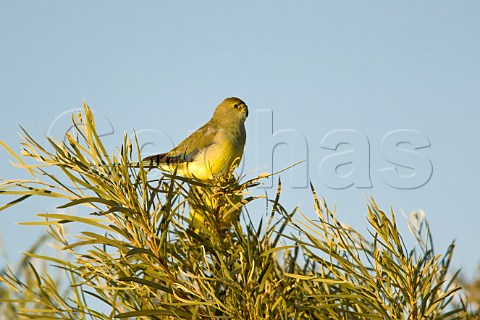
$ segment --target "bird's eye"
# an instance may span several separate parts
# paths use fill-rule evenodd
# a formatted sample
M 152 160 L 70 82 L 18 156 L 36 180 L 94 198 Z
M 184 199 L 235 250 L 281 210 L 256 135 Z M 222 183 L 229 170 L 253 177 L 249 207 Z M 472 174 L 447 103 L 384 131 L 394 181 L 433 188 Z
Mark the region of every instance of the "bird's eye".
M 235 103 L 234 108 L 238 109 L 240 107 L 238 106 L 240 105 L 236 104 Z

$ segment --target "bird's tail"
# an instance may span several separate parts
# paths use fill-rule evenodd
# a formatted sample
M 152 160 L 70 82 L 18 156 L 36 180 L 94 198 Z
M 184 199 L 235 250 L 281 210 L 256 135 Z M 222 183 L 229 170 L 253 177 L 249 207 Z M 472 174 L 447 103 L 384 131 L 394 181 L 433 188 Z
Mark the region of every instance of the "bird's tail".
M 134 162 L 130 162 L 126 165 L 131 168 L 140 168 L 141 166 L 146 169 L 151 169 L 160 168 L 160 167 L 162 163 L 160 160 L 162 158 L 157 158 L 158 154 L 154 156 L 150 156 L 146 158 L 145 158 L 141 161 Z M 108 167 L 110 166 L 117 167 L 121 166 L 121 163 L 113 163 L 112 165 L 106 164 L 102 164 L 96 165 L 99 167 Z

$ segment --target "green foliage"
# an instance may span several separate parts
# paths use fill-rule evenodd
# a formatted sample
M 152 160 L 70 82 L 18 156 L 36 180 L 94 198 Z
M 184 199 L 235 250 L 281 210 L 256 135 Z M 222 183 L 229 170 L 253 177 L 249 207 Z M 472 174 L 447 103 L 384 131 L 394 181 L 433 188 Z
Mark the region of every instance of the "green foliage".
M 250 196 L 248 192 L 269 175 L 261 175 L 245 182 L 233 175 L 210 184 L 167 174 L 158 180 L 150 181 L 147 170 L 139 163 L 131 165 L 140 155 L 137 141 L 133 144 L 126 138 L 115 156 L 108 154 L 96 133 L 94 119 L 86 104 L 83 113 L 72 117 L 76 132 L 67 136 L 67 144 L 48 137 L 51 151 L 43 147 L 24 131 L 23 149 L 20 156 L 0 141 L 16 160 L 16 166 L 26 170 L 32 175 L 32 180 L 1 180 L 0 193 L 19 197 L 0 208 L 4 209 L 35 195 L 61 199 L 60 209 L 82 206 L 88 208 L 90 215 L 72 214 L 61 212 L 38 214 L 41 220 L 23 224 L 44 226 L 57 253 L 50 255 L 41 255 L 32 250 L 28 253 L 23 268 L 13 271 L 9 269 L 0 274 L 0 312 L 20 318 L 63 319 L 102 319 L 121 318 L 158 319 L 413 319 L 454 319 L 467 317 L 465 305 L 448 269 L 453 249 L 453 243 L 443 256 L 434 252 L 428 225 L 421 215 L 413 215 L 410 228 L 416 240 L 415 248 L 408 250 L 399 234 L 393 211 L 388 215 L 379 209 L 373 199 L 368 206 L 369 233 L 367 237 L 339 222 L 334 211 L 330 210 L 323 199 L 318 199 L 312 185 L 315 219 L 310 219 L 296 208 L 290 212 L 280 204 L 281 182 L 274 199 Z M 248 208 L 251 201 L 266 201 L 266 208 L 258 225 L 251 221 Z M 84 231 L 73 235 L 66 234 L 64 227 L 70 224 L 80 225 Z M 202 220 L 188 217 L 189 207 L 202 215 Z M 63 280 L 53 279 L 51 273 L 63 270 Z M 37 261 L 47 262 L 50 267 L 39 267 Z M 243 222 L 239 221 L 237 212 L 241 208 Z M 35 160 L 33 164 L 26 164 L 25 159 Z
M 466 294 L 465 295 L 465 303 L 468 309 L 468 316 L 473 319 L 480 319 L 480 266 L 479 264 L 477 271 L 476 277 L 471 281 L 467 281 L 461 277 L 458 279 L 457 284 L 461 285 Z

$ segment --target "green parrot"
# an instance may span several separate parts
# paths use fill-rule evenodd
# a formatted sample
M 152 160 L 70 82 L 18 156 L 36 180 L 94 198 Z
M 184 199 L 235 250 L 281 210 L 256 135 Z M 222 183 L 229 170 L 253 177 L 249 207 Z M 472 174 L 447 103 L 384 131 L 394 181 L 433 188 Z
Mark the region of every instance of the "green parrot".
M 244 123 L 248 115 L 248 106 L 240 99 L 235 97 L 231 97 L 226 99 L 217 106 L 211 119 L 204 125 L 194 132 L 177 146 L 168 152 L 147 157 L 142 160 L 142 164 L 147 167 L 156 167 L 171 172 L 175 172 L 179 175 L 205 181 L 220 177 L 228 173 L 239 165 L 243 152 L 246 139 L 246 134 Z

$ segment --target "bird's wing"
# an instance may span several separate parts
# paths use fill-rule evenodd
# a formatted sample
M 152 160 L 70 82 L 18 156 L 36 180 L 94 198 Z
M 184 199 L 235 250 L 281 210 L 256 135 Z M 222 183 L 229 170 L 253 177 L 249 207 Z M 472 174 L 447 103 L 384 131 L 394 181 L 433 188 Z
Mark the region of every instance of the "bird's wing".
M 150 164 L 157 165 L 163 163 L 171 164 L 176 163 L 190 162 L 194 160 L 195 156 L 199 153 L 203 151 L 214 143 L 214 138 L 218 131 L 215 125 L 209 122 L 194 132 L 173 149 L 166 153 L 150 156 L 144 159 L 143 162 L 150 162 Z

